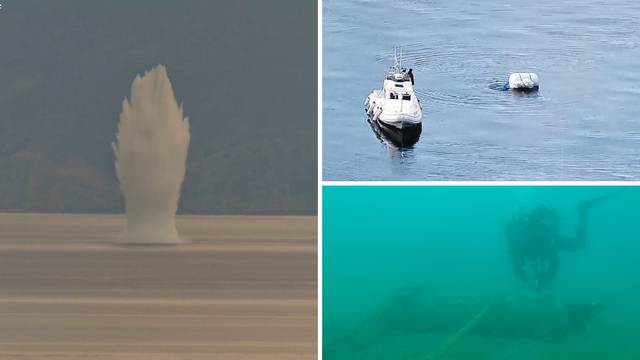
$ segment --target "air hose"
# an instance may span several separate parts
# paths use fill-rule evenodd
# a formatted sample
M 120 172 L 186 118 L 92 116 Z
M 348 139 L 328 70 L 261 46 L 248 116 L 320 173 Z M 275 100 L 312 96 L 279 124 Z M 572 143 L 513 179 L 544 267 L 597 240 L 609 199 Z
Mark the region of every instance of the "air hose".
M 436 360 L 443 356 L 448 350 L 452 347 L 466 334 L 473 329 L 476 324 L 485 317 L 485 315 L 506 297 L 508 293 L 505 293 L 495 299 L 489 304 L 479 313 L 472 319 L 462 328 L 458 332 L 453 335 L 444 343 L 437 349 L 429 354 L 424 360 Z

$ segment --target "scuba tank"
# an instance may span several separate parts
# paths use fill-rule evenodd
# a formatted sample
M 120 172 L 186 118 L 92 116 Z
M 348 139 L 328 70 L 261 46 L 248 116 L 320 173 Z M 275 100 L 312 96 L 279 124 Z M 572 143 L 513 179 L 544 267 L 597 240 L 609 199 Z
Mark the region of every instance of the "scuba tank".
M 550 209 L 543 205 L 541 205 L 530 211 L 526 211 L 524 207 L 520 207 L 512 219 L 505 226 L 505 232 L 509 241 L 508 245 L 510 251 L 518 247 L 525 245 L 532 236 L 538 241 L 542 239 L 547 239 L 552 242 L 558 230 L 558 221 L 560 217 L 557 211 Z

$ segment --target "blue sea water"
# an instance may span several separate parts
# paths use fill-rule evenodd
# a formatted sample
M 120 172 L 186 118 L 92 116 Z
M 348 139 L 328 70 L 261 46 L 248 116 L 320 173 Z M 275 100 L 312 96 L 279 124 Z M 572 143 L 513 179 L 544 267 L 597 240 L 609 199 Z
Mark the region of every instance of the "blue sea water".
M 380 313 L 382 307 L 400 289 L 407 286 L 429 286 L 441 294 L 477 297 L 494 297 L 506 292 L 513 294 L 528 294 L 532 291 L 516 277 L 504 248 L 503 227 L 521 205 L 530 210 L 541 203 L 556 210 L 561 214 L 560 233 L 575 237 L 579 202 L 608 194 L 616 187 L 569 186 L 324 186 L 323 190 L 322 239 L 322 334 L 324 346 L 350 334 L 367 318 Z M 640 359 L 640 307 L 640 221 L 640 187 L 632 187 L 591 208 L 589 213 L 585 248 L 576 252 L 560 252 L 560 267 L 550 289 L 544 294 L 566 301 L 595 301 L 608 303 L 608 307 L 589 322 L 585 332 L 577 332 L 561 342 L 543 342 L 530 339 L 513 339 L 474 335 L 465 336 L 443 359 L 491 359 L 498 360 L 531 359 Z M 381 342 L 358 350 L 337 352 L 323 357 L 327 359 L 405 359 L 422 358 L 452 334 L 417 334 L 408 332 L 402 341 Z
M 640 179 L 640 84 L 638 61 L 640 54 L 640 3 L 633 0 L 444 1 L 440 0 L 323 0 L 322 5 L 323 90 L 322 111 L 323 181 L 412 180 L 416 181 L 465 180 L 623 181 Z M 420 140 L 411 148 L 399 148 L 385 138 L 377 139 L 366 119 L 363 102 L 372 90 L 381 88 L 383 78 L 393 63 L 393 47 L 404 46 L 404 66 L 414 69 L 417 94 L 424 108 L 423 129 Z M 527 96 L 494 90 L 506 82 L 511 72 L 536 72 L 540 78 L 540 92 Z

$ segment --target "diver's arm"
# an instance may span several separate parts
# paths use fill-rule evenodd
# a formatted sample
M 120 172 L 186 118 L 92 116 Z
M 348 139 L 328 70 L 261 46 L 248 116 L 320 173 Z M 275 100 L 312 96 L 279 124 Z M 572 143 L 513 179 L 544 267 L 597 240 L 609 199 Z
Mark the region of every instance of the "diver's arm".
M 561 236 L 556 236 L 556 246 L 557 250 L 566 251 L 575 251 L 584 248 L 586 241 L 587 217 L 587 213 L 592 207 L 613 196 L 623 191 L 628 189 L 628 187 L 621 187 L 606 195 L 593 199 L 581 202 L 578 206 L 579 216 L 576 234 L 576 238 L 572 239 Z

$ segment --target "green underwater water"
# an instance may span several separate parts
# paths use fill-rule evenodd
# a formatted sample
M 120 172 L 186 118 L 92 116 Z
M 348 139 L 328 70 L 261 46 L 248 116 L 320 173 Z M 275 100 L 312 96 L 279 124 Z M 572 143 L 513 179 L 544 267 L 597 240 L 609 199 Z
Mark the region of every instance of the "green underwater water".
M 541 203 L 561 213 L 560 233 L 575 237 L 578 202 L 613 192 L 617 187 L 591 186 L 324 186 L 322 214 L 322 328 L 323 348 L 352 333 L 366 319 L 379 313 L 399 289 L 409 286 L 430 286 L 440 294 L 485 297 L 493 297 L 504 293 L 525 294 L 531 291 L 515 276 L 504 247 L 503 227 L 521 205 L 530 210 Z M 605 301 L 609 306 L 587 323 L 586 330 L 573 333 L 562 341 L 541 341 L 521 337 L 508 338 L 469 333 L 441 359 L 640 359 L 640 288 L 638 280 L 640 276 L 640 186 L 630 188 L 597 205 L 589 211 L 586 247 L 576 252 L 559 252 L 560 268 L 547 295 L 566 301 Z M 346 345 L 322 357 L 328 359 L 423 359 L 453 333 L 404 332 L 401 336 L 378 337 L 376 342 L 355 350 Z

